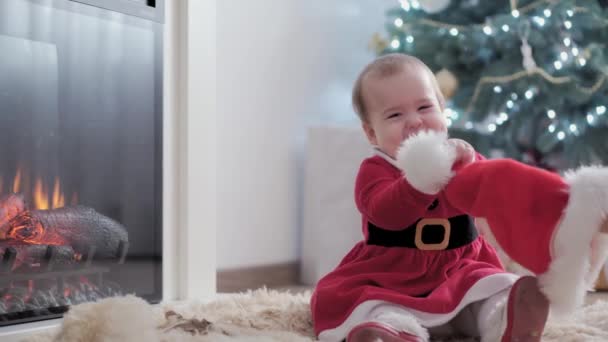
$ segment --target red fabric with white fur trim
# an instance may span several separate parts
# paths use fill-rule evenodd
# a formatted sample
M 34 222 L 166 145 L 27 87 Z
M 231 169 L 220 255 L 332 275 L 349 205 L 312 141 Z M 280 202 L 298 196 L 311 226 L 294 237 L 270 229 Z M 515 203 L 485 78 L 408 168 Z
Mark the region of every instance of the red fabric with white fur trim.
M 515 261 L 537 274 L 547 271 L 551 260 L 550 248 L 554 231 L 568 202 L 568 186 L 559 175 L 508 159 L 495 159 L 476 162 L 459 171 L 451 180 L 444 190 L 447 198 L 451 205 L 471 215 L 487 219 L 493 234 L 501 247 Z

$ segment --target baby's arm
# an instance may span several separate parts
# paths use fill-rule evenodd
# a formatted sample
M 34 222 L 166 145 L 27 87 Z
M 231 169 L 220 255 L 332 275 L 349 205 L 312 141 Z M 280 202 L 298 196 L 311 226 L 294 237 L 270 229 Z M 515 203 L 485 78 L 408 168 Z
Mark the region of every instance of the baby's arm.
M 425 214 L 426 210 L 435 200 L 436 196 L 423 193 L 412 187 L 404 177 L 395 178 L 391 172 L 377 161 L 367 160 L 362 165 L 358 174 L 355 189 L 355 196 L 357 207 L 371 222 L 385 229 L 394 230 L 402 229 L 412 224 Z

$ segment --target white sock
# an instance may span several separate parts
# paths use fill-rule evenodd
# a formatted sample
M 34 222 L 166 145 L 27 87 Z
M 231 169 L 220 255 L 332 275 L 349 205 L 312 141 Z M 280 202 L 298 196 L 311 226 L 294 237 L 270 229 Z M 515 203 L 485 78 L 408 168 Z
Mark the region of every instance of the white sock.
M 384 324 L 398 331 L 406 332 L 414 335 L 418 337 L 423 341 L 428 341 L 430 337 L 427 329 L 423 327 L 413 315 L 405 311 L 400 309 L 396 306 L 388 304 L 390 305 L 380 305 L 370 312 L 370 320 Z

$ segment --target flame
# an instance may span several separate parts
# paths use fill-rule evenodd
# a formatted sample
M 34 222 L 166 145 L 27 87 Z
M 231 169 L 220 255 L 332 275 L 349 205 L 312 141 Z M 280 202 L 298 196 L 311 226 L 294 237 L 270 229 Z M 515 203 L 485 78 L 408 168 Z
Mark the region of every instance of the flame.
M 28 191 L 30 184 L 26 179 L 24 183 L 24 174 L 26 174 L 21 166 L 19 166 L 16 171 L 12 184 L 7 184 L 7 190 L 12 190 L 12 193 L 21 193 L 27 198 L 31 198 L 32 209 L 44 210 L 60 208 L 66 206 L 66 196 L 63 191 L 59 177 L 55 177 L 52 189 L 52 191 L 49 191 L 49 186 L 43 182 L 42 177 L 37 177 L 34 181 L 34 187 L 31 192 Z M 71 196 L 70 204 L 75 205 L 78 203 L 78 194 L 74 192 Z M 0 176 L 0 194 L 3 193 L 5 182 Z
M 42 177 L 37 177 L 31 181 L 28 175 L 27 169 L 23 169 L 21 166 L 17 168 L 12 184 L 6 184 L 6 188 L 14 193 L 22 195 L 31 206 L 26 204 L 26 209 L 23 213 L 23 208 L 19 209 L 7 202 L 5 206 L 0 208 L 3 214 L 0 218 L 0 226 L 4 226 L 8 222 L 8 228 L 3 231 L 0 239 L 8 238 L 25 242 L 31 244 L 64 245 L 66 242 L 65 238 L 44 228 L 41 223 L 33 219 L 30 212 L 31 209 L 42 210 L 56 209 L 66 206 L 66 197 L 63 191 L 59 177 L 55 177 L 51 190 L 43 181 Z M 78 201 L 78 194 L 74 192 L 71 196 L 71 204 L 76 205 Z M 0 194 L 4 186 L 4 181 L 0 176 Z
M 21 167 L 19 167 L 16 172 L 15 179 L 14 177 L 13 184 L 13 193 L 18 193 L 20 192 L 22 172 Z
M 65 206 L 65 195 L 61 189 L 61 183 L 57 176 L 53 185 L 53 191 L 49 193 L 48 187 L 44 184 L 40 178 L 37 178 L 34 183 L 34 190 L 32 194 L 35 209 L 43 210 L 60 208 Z M 75 192 L 72 196 L 73 199 L 76 198 L 73 202 L 77 202 L 77 197 Z
M 65 206 L 65 196 L 61 191 L 60 186 L 59 179 L 60 178 L 56 177 L 53 192 L 53 197 L 52 204 L 53 208 L 59 208 Z
M 41 210 L 49 209 L 48 191 L 47 191 L 45 186 L 43 186 L 42 181 L 41 179 L 36 179 L 35 184 L 33 195 L 33 202 L 36 209 L 43 209 Z

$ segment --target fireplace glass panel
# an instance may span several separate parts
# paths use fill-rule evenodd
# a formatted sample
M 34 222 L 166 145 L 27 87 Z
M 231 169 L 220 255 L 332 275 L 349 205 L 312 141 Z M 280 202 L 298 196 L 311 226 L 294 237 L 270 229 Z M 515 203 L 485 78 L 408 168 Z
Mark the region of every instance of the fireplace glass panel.
M 162 146 L 162 24 L 152 20 L 78 2 L 69 1 L 1 0 L 0 5 L 0 161 L 0 326 L 60 316 L 71 305 L 111 296 L 133 293 L 155 303 L 161 299 Z

